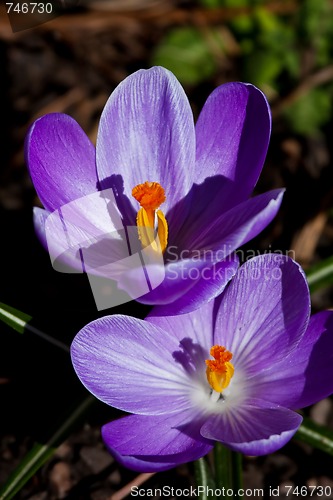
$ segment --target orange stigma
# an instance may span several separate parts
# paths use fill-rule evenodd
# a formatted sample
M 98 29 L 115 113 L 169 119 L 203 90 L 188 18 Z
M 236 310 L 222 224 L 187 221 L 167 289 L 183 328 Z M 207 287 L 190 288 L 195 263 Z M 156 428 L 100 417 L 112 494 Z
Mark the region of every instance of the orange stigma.
M 157 182 L 149 182 L 147 181 L 132 188 L 132 195 L 139 203 L 141 207 L 137 214 L 137 222 L 139 238 L 143 247 L 151 246 L 156 251 L 160 251 L 164 252 L 167 246 L 168 234 L 168 224 L 162 211 L 157 209 L 166 199 L 165 192 L 162 186 Z M 156 241 L 156 236 L 158 236 L 159 244 Z
M 156 210 L 166 199 L 165 193 L 163 187 L 159 183 L 155 182 L 150 182 L 146 181 L 145 183 L 135 186 L 132 191 L 132 195 L 146 211 L 151 209 Z
M 232 353 L 222 346 L 216 345 L 210 349 L 210 354 L 215 360 L 205 360 L 207 366 L 206 373 L 207 379 L 209 383 L 213 390 L 220 393 L 227 388 L 234 373 L 234 367 L 230 361 L 232 358 Z

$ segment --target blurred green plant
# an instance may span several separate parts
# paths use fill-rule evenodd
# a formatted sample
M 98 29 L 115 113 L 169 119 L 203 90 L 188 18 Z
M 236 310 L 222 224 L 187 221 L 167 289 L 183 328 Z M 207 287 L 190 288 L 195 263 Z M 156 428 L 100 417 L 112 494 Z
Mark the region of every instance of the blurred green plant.
M 157 48 L 154 57 L 154 64 L 166 67 L 170 70 L 177 76 L 179 80 L 186 84 L 196 84 L 203 80 L 210 78 L 216 69 L 213 55 L 210 50 L 210 48 L 202 34 L 199 30 L 193 27 L 180 27 L 169 32 L 165 38 Z
M 234 80 L 249 81 L 262 89 L 283 116 L 293 132 L 304 135 L 316 133 L 332 116 L 333 85 L 333 71 L 322 71 L 330 66 L 333 59 L 333 3 L 327 0 L 303 0 L 296 3 L 287 1 L 269 2 L 262 0 L 197 0 L 201 8 L 191 27 L 174 27 L 168 31 L 154 52 L 152 63 L 168 67 L 184 85 L 196 85 L 204 81 L 217 79 L 214 84 L 218 83 L 222 80 Z
M 284 112 L 286 118 L 287 118 L 292 129 L 300 134 L 307 135 L 315 134 L 318 129 L 326 122 L 328 121 L 332 114 L 332 89 L 328 92 L 326 89 L 316 88 L 311 90 L 306 94 L 301 96 L 287 107 Z

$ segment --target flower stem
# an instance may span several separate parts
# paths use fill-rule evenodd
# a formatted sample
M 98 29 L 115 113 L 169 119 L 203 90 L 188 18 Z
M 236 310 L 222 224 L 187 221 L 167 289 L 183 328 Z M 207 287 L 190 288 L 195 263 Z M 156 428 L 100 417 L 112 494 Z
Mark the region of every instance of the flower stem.
M 238 493 L 239 489 L 243 488 L 243 467 L 242 469 L 243 463 L 243 457 L 241 453 L 233 452 L 231 452 L 232 464 L 232 475 L 233 487 L 235 495 L 234 499 L 236 499 L 240 498 Z
M 214 449 L 215 477 L 217 488 L 221 489 L 223 488 L 232 490 L 232 497 L 237 500 L 239 497 L 238 491 L 242 486 L 242 458 L 241 454 L 232 451 L 225 447 L 220 443 L 216 443 Z

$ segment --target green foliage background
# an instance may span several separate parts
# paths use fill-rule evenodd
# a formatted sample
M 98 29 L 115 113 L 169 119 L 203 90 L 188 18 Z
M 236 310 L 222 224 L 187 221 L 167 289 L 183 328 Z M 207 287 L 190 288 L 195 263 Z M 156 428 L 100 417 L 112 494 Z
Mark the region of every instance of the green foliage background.
M 184 85 L 197 85 L 216 75 L 227 80 L 249 81 L 262 89 L 273 103 L 279 98 L 284 99 L 291 89 L 295 89 L 294 94 L 282 108 L 282 114 L 293 132 L 303 135 L 314 134 L 330 119 L 332 112 L 333 84 L 332 64 L 333 56 L 333 4 L 327 0 L 305 0 L 295 5 L 288 1 L 276 3 L 259 0 L 198 0 L 198 7 L 209 9 L 218 16 L 225 19 L 224 25 L 213 26 L 200 20 L 197 27 L 173 27 L 165 36 L 154 52 L 152 63 L 168 67 Z M 230 72 L 227 62 L 236 62 Z

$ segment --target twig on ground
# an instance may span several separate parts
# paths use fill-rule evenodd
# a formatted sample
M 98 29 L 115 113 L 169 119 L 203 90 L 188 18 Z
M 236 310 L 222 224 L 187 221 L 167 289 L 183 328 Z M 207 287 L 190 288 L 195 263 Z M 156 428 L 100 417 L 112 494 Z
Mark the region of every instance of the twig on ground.
M 110 497 L 109 500 L 122 500 L 131 493 L 131 488 L 134 486 L 139 486 L 141 485 L 153 476 L 156 473 L 143 473 L 138 476 Z

